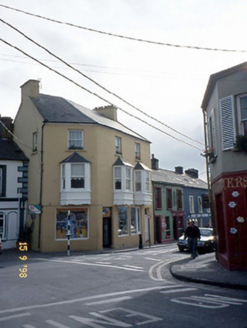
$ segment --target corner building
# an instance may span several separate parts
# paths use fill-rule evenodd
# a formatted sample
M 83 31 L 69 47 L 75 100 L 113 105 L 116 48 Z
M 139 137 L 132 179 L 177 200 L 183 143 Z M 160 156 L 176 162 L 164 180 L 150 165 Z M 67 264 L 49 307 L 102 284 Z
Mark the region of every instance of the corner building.
M 42 252 L 67 251 L 67 226 L 69 212 L 71 237 L 70 250 L 99 250 L 105 247 L 117 248 L 134 247 L 139 246 L 139 235 L 142 234 L 144 244 L 153 242 L 152 219 L 150 215 L 152 207 L 150 156 L 150 142 L 117 121 L 117 108 L 110 106 L 98 108 L 91 110 L 60 97 L 40 94 L 39 89 L 39 81 L 29 80 L 21 87 L 22 93 L 21 104 L 14 123 L 14 133 L 21 141 L 19 145 L 25 153 L 29 160 L 29 205 L 41 205 L 41 213 L 36 215 L 32 239 L 32 249 Z
M 241 64 L 217 73 L 211 75 L 205 93 L 202 104 L 204 119 L 204 126 L 206 138 L 206 147 L 205 154 L 210 171 L 212 207 L 214 216 L 214 223 L 217 236 L 217 258 L 220 263 L 229 270 L 247 270 L 247 158 L 247 62 Z

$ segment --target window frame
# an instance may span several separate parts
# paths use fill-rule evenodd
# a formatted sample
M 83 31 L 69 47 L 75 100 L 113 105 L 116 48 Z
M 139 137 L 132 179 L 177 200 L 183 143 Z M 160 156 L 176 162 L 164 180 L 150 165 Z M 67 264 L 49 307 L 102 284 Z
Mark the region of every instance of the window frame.
M 118 136 L 115 136 L 115 153 L 118 155 L 122 155 L 122 138 Z
M 182 191 L 181 189 L 177 189 L 176 192 L 176 202 L 177 208 L 178 210 L 182 210 L 183 208 L 183 200 Z
M 141 147 L 140 143 L 135 143 L 135 158 L 136 160 L 140 160 L 141 158 Z
M 166 200 L 167 210 L 171 210 L 173 206 L 172 207 L 173 202 L 171 201 L 173 200 L 172 197 L 173 199 L 172 190 L 171 188 L 166 188 Z
M 84 130 L 73 129 L 69 129 L 68 132 L 67 141 L 67 145 L 68 149 L 72 150 L 79 149 L 83 149 L 84 147 Z M 72 138 L 72 133 L 75 132 L 73 133 L 78 133 L 80 134 L 80 138 Z M 80 145 L 75 144 L 78 142 Z M 74 142 L 76 143 L 74 144 L 70 144 Z
M 5 165 L 0 165 L 0 197 L 6 197 L 6 186 L 7 170 L 7 166 Z
M 132 167 L 127 165 L 114 165 L 113 170 L 113 188 L 114 192 L 132 192 L 133 187 L 132 186 Z M 119 183 L 120 188 L 116 188 L 116 183 Z M 121 175 L 116 175 L 117 170 L 120 174 Z
M 127 236 L 129 235 L 129 218 L 128 207 L 126 206 L 119 206 L 118 209 L 118 237 Z M 122 230 L 124 229 L 119 227 L 122 226 L 122 222 L 120 226 L 120 224 L 120 220 L 124 220 L 126 223 L 126 227 L 123 234 L 119 232 L 124 231 Z M 120 211 L 124 211 L 124 215 L 125 217 L 120 219 L 119 214 L 120 216 Z
M 131 235 L 141 234 L 141 212 L 140 207 L 131 207 L 131 222 L 130 231 Z M 134 226 L 135 231 L 132 232 L 132 223 L 134 223 L 133 228 Z M 134 213 L 134 217 L 133 215 Z
M 202 197 L 200 196 L 199 195 L 197 199 L 198 205 L 198 213 L 203 213 L 203 206 Z
M 160 187 L 155 187 L 155 209 L 157 210 L 161 210 L 162 208 L 162 188 Z
M 38 146 L 38 134 L 39 133 L 35 132 L 33 134 L 32 144 L 33 142 L 32 146 L 32 150 L 33 152 L 37 152 Z
M 237 109 L 238 125 L 238 131 L 240 135 L 243 135 L 247 136 L 247 130 L 245 133 L 244 128 L 244 123 L 242 122 L 246 122 L 246 131 L 247 129 L 247 117 L 246 119 L 242 119 L 242 114 L 241 99 L 243 98 L 247 98 L 247 93 L 243 93 L 245 94 L 238 95 L 237 98 Z
M 194 196 L 190 195 L 189 198 L 189 207 L 190 213 L 195 213 L 194 198 Z
M 90 178 L 91 180 L 90 173 L 90 163 L 82 163 L 78 162 L 80 163 L 62 163 L 61 166 L 61 191 L 64 192 L 79 192 L 90 191 Z M 84 167 L 83 170 L 84 174 L 83 178 L 84 180 L 84 187 L 80 188 L 75 188 L 71 186 L 72 174 L 72 165 L 80 165 Z
M 4 212 L 0 212 L 0 221 L 2 221 L 2 229 L 1 227 L 1 223 L 0 226 L 0 237 L 2 240 L 6 240 L 6 214 Z
M 76 190 L 80 189 L 84 190 L 85 188 L 85 164 L 83 163 L 71 163 L 70 168 L 71 169 L 70 176 L 70 189 L 72 190 L 76 189 Z M 83 186 L 81 187 L 72 187 L 73 182 L 71 181 L 75 180 L 75 181 L 79 179 L 83 182 Z M 78 167 L 80 166 L 82 169 L 82 175 L 78 175 L 73 172 L 73 168 Z

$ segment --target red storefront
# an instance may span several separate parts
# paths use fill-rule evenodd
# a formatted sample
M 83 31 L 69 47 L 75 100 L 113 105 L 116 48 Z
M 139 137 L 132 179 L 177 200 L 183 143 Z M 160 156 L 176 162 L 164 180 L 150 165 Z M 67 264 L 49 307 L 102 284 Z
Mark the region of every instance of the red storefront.
M 244 172 L 226 173 L 223 174 L 212 182 L 212 192 L 215 217 L 215 225 L 217 236 L 217 248 L 216 255 L 219 262 L 229 270 L 247 270 L 247 173 L 245 170 Z

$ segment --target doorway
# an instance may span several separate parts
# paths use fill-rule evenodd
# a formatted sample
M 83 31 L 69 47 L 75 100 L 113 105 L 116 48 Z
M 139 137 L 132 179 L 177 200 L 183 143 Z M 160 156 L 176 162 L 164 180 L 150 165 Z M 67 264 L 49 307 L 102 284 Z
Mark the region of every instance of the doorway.
M 103 210 L 103 248 L 110 248 L 112 245 L 112 223 L 111 212 L 111 208 L 104 207 Z

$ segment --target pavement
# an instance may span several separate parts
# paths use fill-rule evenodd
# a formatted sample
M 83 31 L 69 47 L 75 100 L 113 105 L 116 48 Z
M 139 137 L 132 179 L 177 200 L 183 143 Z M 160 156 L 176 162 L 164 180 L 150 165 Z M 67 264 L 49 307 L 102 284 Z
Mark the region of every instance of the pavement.
M 230 271 L 226 269 L 217 262 L 214 251 L 213 253 L 209 253 L 200 255 L 195 259 L 191 259 L 189 252 L 188 254 L 188 258 L 178 261 L 170 263 L 170 273 L 177 279 L 192 282 L 205 284 L 218 286 L 228 288 L 247 290 L 247 271 Z M 4 267 L 4 263 L 13 264 L 17 261 L 20 262 L 19 255 L 28 255 L 29 258 L 48 258 L 62 256 L 66 256 L 68 253 L 42 253 L 31 251 L 26 252 L 22 254 L 15 249 L 9 250 L 2 250 L 2 254 L 0 256 L 0 269 Z M 134 249 L 130 249 L 120 250 L 110 249 L 99 251 L 71 252 L 70 256 L 73 256 L 91 253 L 97 254 L 109 252 L 118 252 L 138 250 L 138 248 Z M 151 248 L 162 247 L 166 247 L 168 244 L 163 244 L 159 245 L 152 245 Z

